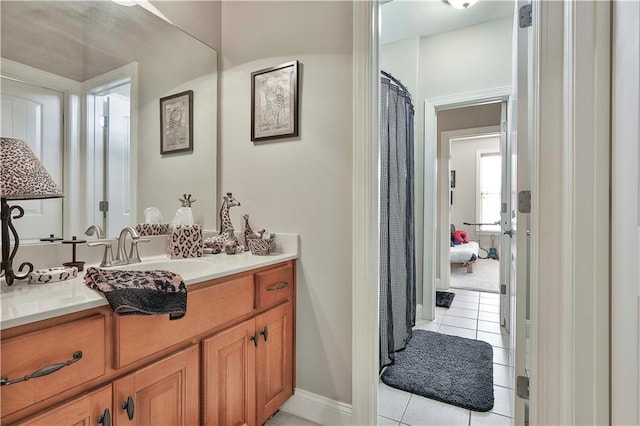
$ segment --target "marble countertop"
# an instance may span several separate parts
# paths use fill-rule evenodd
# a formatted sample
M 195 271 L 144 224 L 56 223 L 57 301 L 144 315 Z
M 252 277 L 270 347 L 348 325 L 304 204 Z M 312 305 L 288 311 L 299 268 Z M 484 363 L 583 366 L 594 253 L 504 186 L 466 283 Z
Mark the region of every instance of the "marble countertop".
M 26 281 L 15 281 L 11 287 L 7 286 L 3 278 L 0 284 L 0 329 L 5 329 L 88 309 L 108 305 L 107 301 L 102 294 L 87 287 L 84 282 L 84 272 L 79 272 L 78 277 L 70 280 L 47 284 L 30 284 Z M 162 262 L 163 265 L 176 262 L 177 269 L 182 269 L 178 263 L 198 261 L 198 269 L 192 272 L 180 272 L 187 285 L 222 277 L 298 258 L 297 235 L 294 242 L 279 240 L 286 243 L 280 245 L 276 252 L 265 256 L 255 256 L 247 252 L 234 255 L 219 254 L 206 256 L 197 259 L 171 260 L 165 255 L 145 257 L 143 263 L 131 265 L 139 270 L 145 264 Z M 125 265 L 115 269 L 126 269 Z M 90 266 L 98 265 L 85 265 L 85 269 Z

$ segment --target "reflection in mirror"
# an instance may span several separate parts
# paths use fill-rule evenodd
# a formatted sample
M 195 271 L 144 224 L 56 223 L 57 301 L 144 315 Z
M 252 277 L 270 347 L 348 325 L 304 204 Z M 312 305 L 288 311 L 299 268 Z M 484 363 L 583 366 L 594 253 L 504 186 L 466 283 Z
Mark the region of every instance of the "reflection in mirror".
M 144 209 L 156 206 L 168 223 L 181 203 L 177 200 L 185 193 L 191 193 L 198 201 L 194 206 L 195 220 L 206 228 L 214 229 L 216 217 L 217 52 L 168 23 L 138 6 L 128 7 L 108 1 L 2 1 L 1 5 L 1 91 L 2 119 L 0 129 L 2 136 L 20 138 L 27 142 L 66 194 L 63 200 L 41 200 L 24 202 L 25 218 L 20 221 L 18 232 L 26 240 L 36 241 L 53 235 L 65 238 L 82 234 L 90 224 L 100 225 L 108 238 L 115 237 L 123 227 L 144 222 Z M 160 155 L 160 98 L 187 91 L 193 90 L 193 152 Z

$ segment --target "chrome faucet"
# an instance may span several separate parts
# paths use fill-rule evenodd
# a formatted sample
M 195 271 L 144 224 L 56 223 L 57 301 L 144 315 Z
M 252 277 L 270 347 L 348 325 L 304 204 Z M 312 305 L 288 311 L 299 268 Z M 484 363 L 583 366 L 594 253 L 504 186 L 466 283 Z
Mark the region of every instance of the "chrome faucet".
M 98 225 L 94 224 L 90 226 L 89 226 L 85 232 L 85 235 L 90 236 L 94 235 L 95 232 L 95 234 L 97 239 L 104 239 L 105 235 L 103 229 Z
M 125 249 L 125 245 L 127 234 L 130 234 L 132 239 L 132 249 L 134 245 L 133 242 L 140 239 L 140 238 L 136 230 L 129 226 L 122 229 L 117 240 L 118 242 L 117 253 L 115 259 L 115 263 L 130 263 L 127 255 Z M 138 258 L 138 262 L 140 261 Z
M 132 227 L 124 227 L 121 231 L 117 240 L 118 244 L 117 251 L 115 259 L 113 258 L 112 245 L 111 241 L 101 241 L 92 243 L 88 243 L 88 246 L 105 246 L 105 251 L 99 267 L 108 267 L 141 262 L 140 256 L 138 250 L 138 243 L 151 241 L 148 239 L 142 239 Z M 130 234 L 132 239 L 130 251 L 128 255 L 126 254 L 125 246 L 127 234 Z

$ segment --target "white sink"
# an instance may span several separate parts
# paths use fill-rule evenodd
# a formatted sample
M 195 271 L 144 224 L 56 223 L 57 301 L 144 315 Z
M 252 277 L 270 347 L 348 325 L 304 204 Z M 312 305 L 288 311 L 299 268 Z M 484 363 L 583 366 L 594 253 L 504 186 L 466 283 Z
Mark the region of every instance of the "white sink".
M 201 272 L 212 266 L 210 262 L 201 260 L 193 259 L 167 260 L 158 260 L 144 261 L 141 263 L 122 265 L 113 268 L 113 269 L 124 270 L 143 271 L 162 270 L 166 270 L 183 276 Z

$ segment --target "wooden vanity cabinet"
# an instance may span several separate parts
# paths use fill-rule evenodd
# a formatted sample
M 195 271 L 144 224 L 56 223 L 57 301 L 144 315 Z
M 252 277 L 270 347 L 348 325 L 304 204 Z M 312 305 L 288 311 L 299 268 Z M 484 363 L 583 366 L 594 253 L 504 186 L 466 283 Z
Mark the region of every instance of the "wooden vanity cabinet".
M 294 392 L 295 311 L 295 261 L 282 263 L 198 284 L 189 290 L 188 313 L 182 320 L 169 321 L 167 316 L 135 317 L 117 317 L 105 306 L 2 331 L 2 376 L 19 377 L 45 365 L 66 360 L 73 351 L 82 351 L 82 358 L 48 375 L 1 387 L 1 424 L 38 425 L 221 425 L 262 425 Z
M 203 423 L 207 425 L 262 425 L 293 393 L 293 312 L 291 300 L 272 308 L 256 317 L 215 335 L 203 341 Z

